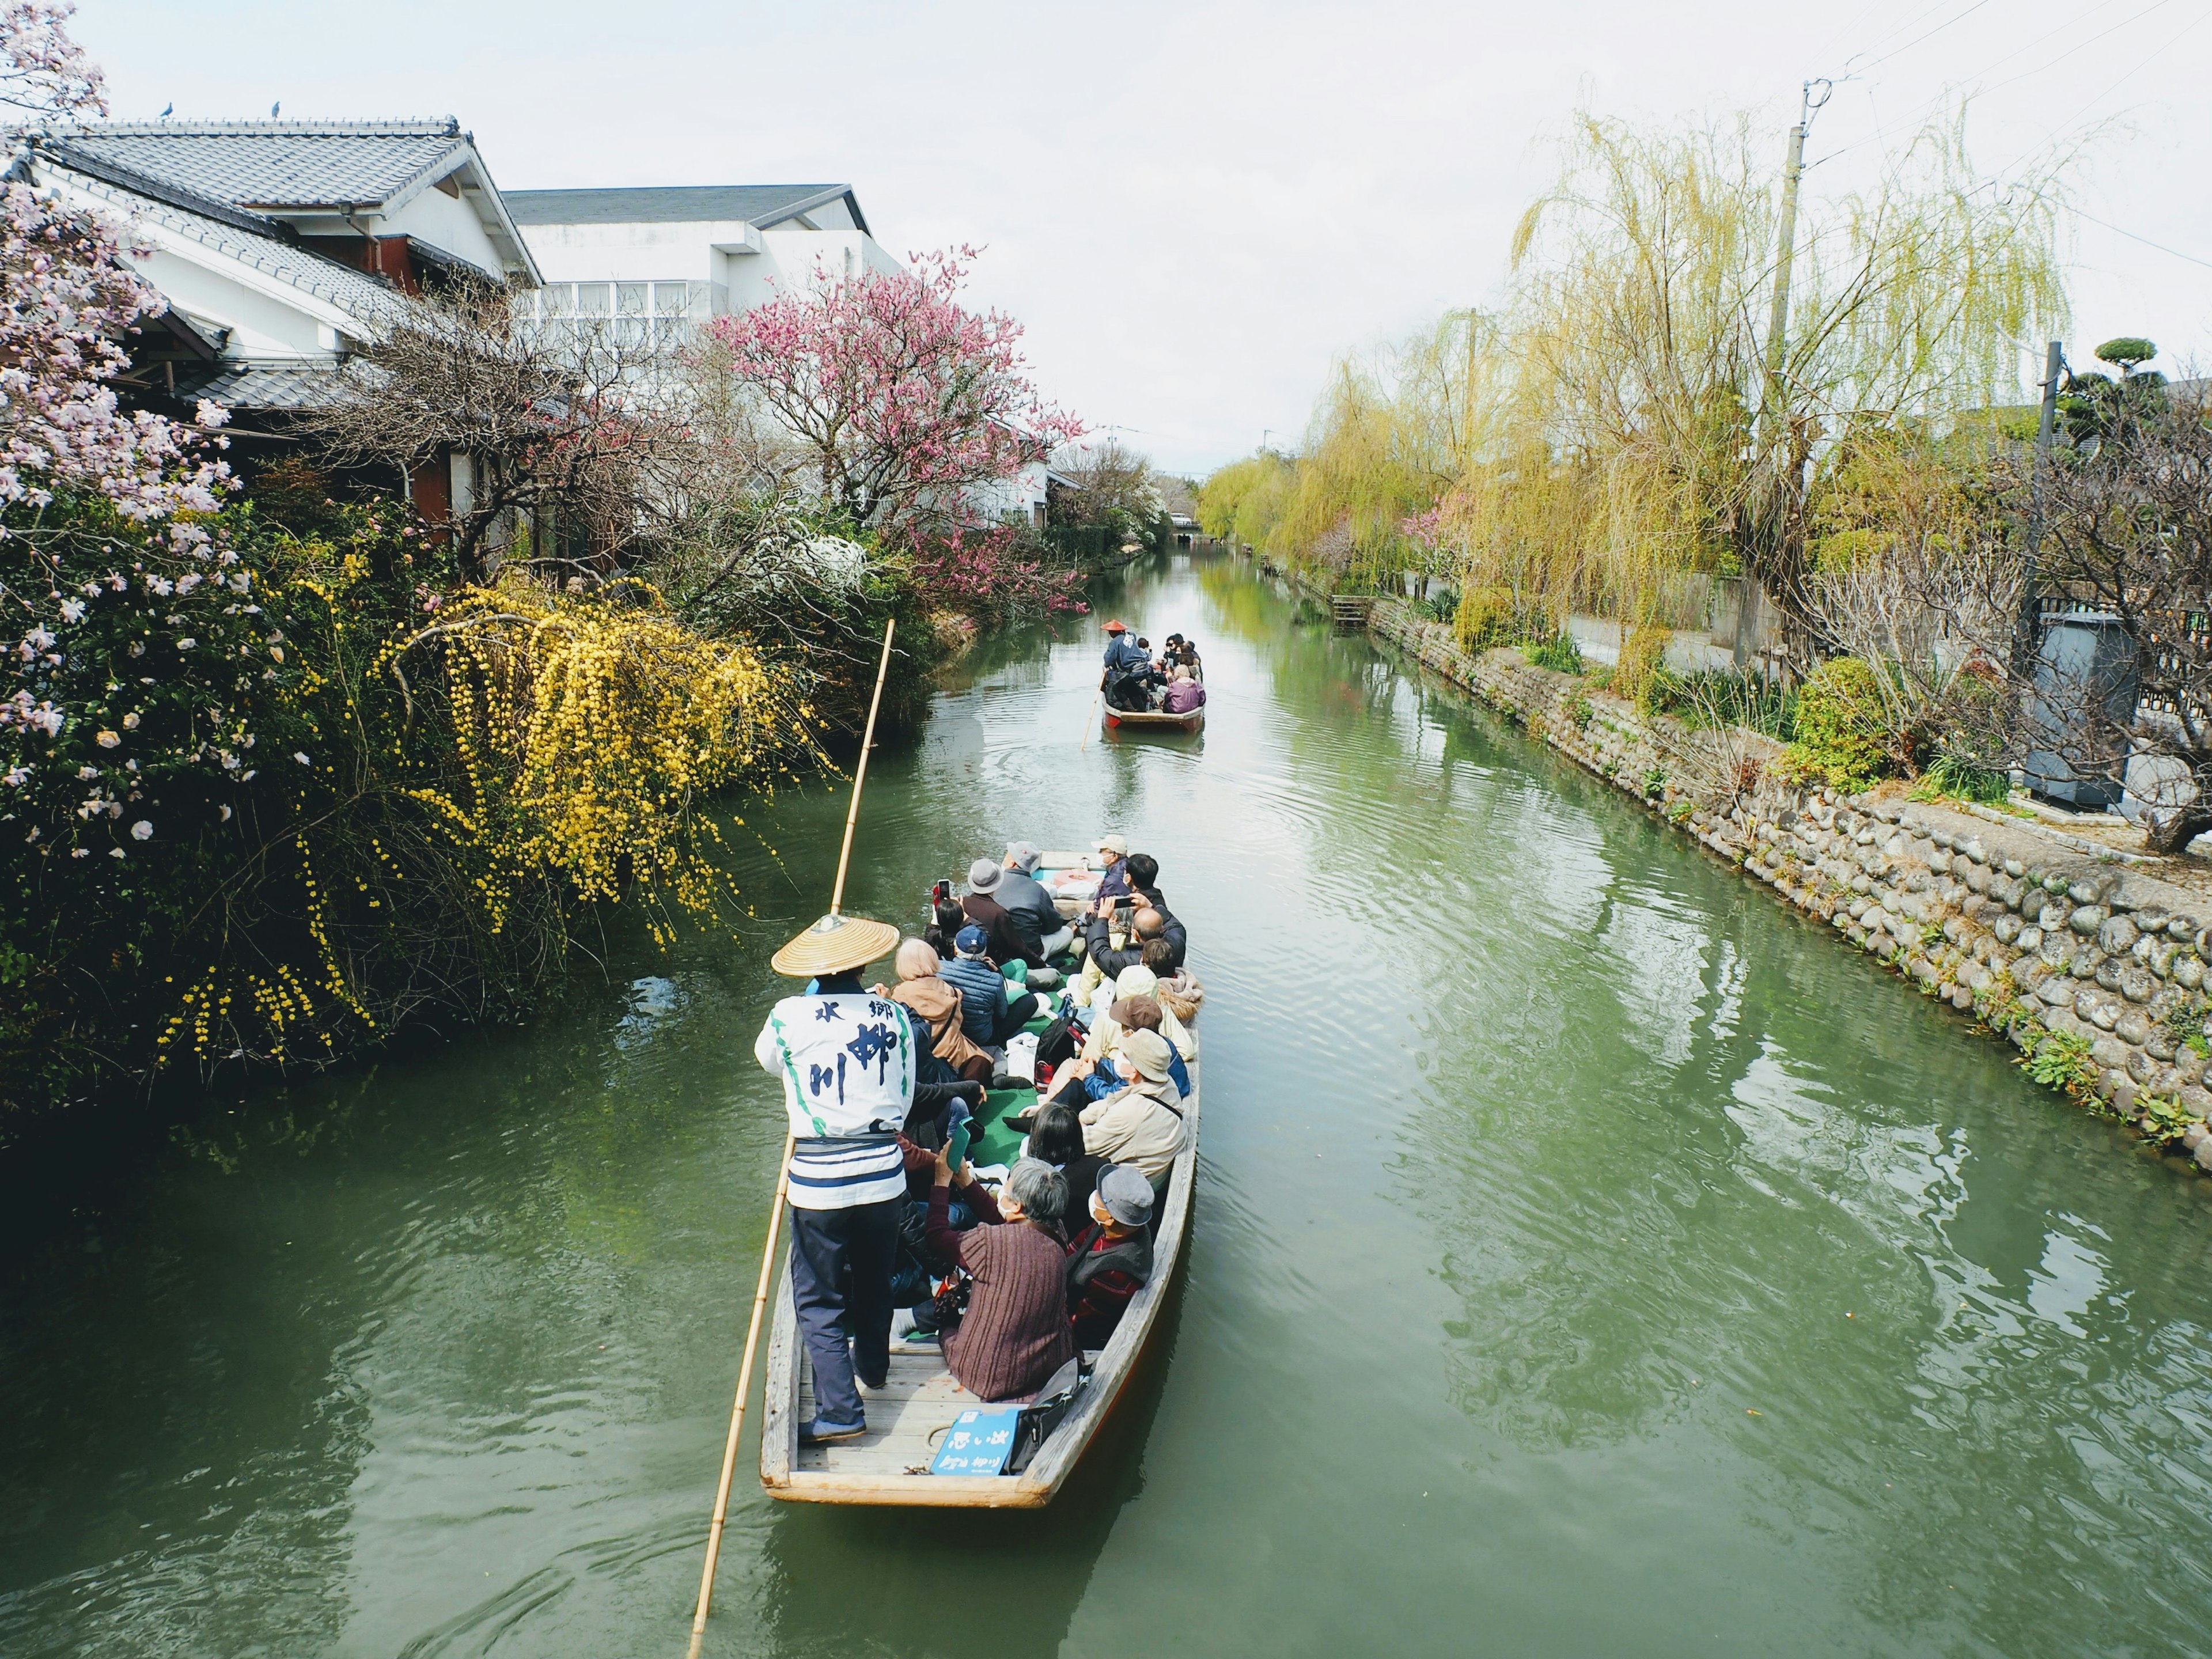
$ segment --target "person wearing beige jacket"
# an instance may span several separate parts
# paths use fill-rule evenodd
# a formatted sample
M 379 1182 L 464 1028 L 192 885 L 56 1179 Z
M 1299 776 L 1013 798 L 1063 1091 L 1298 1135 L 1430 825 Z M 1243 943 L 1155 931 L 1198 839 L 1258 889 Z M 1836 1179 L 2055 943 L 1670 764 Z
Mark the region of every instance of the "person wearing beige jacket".
M 1138 1168 L 1157 1189 L 1164 1188 L 1177 1157 L 1185 1146 L 1188 1129 L 1181 1110 L 1181 1097 L 1169 1073 L 1169 1042 L 1156 1031 L 1130 1028 L 1121 1034 L 1118 1052 L 1135 1067 L 1138 1080 L 1081 1110 L 1085 1153 Z

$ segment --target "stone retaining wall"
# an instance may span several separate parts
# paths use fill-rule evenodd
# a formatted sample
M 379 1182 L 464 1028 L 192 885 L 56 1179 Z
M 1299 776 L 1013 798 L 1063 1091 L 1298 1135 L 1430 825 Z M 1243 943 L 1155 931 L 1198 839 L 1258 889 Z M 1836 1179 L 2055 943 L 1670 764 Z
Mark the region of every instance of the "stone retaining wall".
M 1402 601 L 1378 599 L 1370 614 L 1369 629 L 1510 716 L 1539 737 L 1902 975 L 2037 1059 L 2037 1073 L 2080 1100 L 2117 1113 L 2142 1133 L 2212 1171 L 2212 1093 L 2205 1086 L 2211 936 L 2197 896 L 2077 842 L 1943 805 L 1911 802 L 1892 787 L 1857 796 L 1784 786 L 1767 774 L 1780 746 L 1753 732 L 1734 732 L 1727 750 L 1741 788 L 1731 803 L 1716 807 L 1708 758 L 1697 799 L 1681 787 L 1686 757 L 1714 752 L 1712 740 L 1568 676 L 1532 667 L 1515 648 L 1463 653 L 1447 625 L 1423 621 Z

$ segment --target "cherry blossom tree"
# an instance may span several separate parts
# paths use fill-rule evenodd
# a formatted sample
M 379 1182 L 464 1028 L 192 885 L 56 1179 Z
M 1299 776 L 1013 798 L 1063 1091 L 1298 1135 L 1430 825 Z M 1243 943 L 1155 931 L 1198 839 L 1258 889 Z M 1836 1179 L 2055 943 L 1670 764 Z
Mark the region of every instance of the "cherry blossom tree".
M 875 531 L 887 544 L 909 546 L 991 529 L 981 505 L 991 485 L 1008 481 L 1082 434 L 1081 422 L 1042 398 L 1018 349 L 1022 326 L 1000 313 L 968 310 L 957 298 L 975 249 L 915 255 L 909 270 L 836 282 L 819 269 L 811 285 L 711 325 L 728 369 L 807 453 L 828 509 L 858 529 Z
M 216 510 L 228 474 L 207 435 L 226 418 L 220 408 L 203 401 L 197 426 L 122 407 L 112 383 L 130 362 L 124 342 L 141 319 L 160 314 L 165 302 L 130 266 L 112 228 L 18 180 L 0 188 L 0 643 L 8 669 L 0 680 L 0 778 L 20 788 L 37 768 L 37 738 L 58 738 L 69 715 L 63 688 L 70 636 L 94 605 L 130 603 L 173 609 L 198 588 L 212 596 L 244 591 L 234 554 L 214 545 L 192 518 Z M 35 120 L 104 112 L 101 76 L 65 32 L 70 6 L 15 0 L 0 8 L 0 104 Z M 87 529 L 84 514 L 56 508 L 63 496 L 159 533 L 123 574 L 112 538 Z M 98 568 L 76 568 L 88 551 Z

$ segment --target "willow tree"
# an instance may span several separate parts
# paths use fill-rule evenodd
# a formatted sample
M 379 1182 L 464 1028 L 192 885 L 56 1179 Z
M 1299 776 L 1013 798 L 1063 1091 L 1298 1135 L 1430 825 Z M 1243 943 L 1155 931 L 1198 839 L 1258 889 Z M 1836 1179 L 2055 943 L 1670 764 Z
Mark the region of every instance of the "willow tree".
M 1778 191 L 1766 143 L 1749 118 L 1656 135 L 1584 115 L 1574 127 L 1557 181 L 1525 214 L 1512 244 L 1510 295 L 1499 333 L 1510 390 L 1498 401 L 1497 441 L 1462 487 L 1459 517 L 1475 566 L 1510 555 L 1583 587 L 1604 587 L 1632 617 L 1672 572 L 1741 571 L 1758 580 L 1783 611 L 1800 650 L 1814 643 L 1807 585 L 1808 509 L 1850 435 L 1871 430 L 1938 434 L 1964 413 L 2018 398 L 2020 347 L 2063 323 L 2057 179 L 2040 174 L 2001 193 L 1972 169 L 1960 117 L 1922 132 L 1868 191 L 1802 207 L 1788 319 L 1780 343 L 1767 337 L 1778 246 Z

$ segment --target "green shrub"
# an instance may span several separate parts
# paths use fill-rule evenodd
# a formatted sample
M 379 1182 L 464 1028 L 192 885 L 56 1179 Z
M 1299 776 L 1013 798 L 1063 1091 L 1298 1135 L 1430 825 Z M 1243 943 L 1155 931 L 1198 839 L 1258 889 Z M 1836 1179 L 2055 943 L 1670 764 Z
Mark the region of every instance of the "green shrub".
M 1939 755 L 1928 767 L 1912 793 L 1912 799 L 1924 800 L 1948 798 L 1989 805 L 2002 805 L 2009 799 L 2010 780 L 2008 771 L 1979 765 L 1950 755 Z
M 1796 736 L 1785 757 L 1790 769 L 1804 779 L 1822 781 L 1847 793 L 1856 793 L 1897 771 L 1893 747 L 1874 671 L 1862 659 L 1837 657 L 1808 676 L 1798 696 L 1795 722 Z
M 1532 666 L 1579 677 L 1585 670 L 1585 662 L 1578 645 L 1571 635 L 1562 630 L 1551 637 L 1528 642 L 1523 646 L 1524 655 Z
M 1705 729 L 1718 724 L 1741 726 L 1787 744 L 1796 736 L 1797 691 L 1754 670 L 1702 670 L 1682 675 L 1662 665 L 1651 676 L 1646 697 L 1652 712 L 1672 715 L 1694 729 Z

